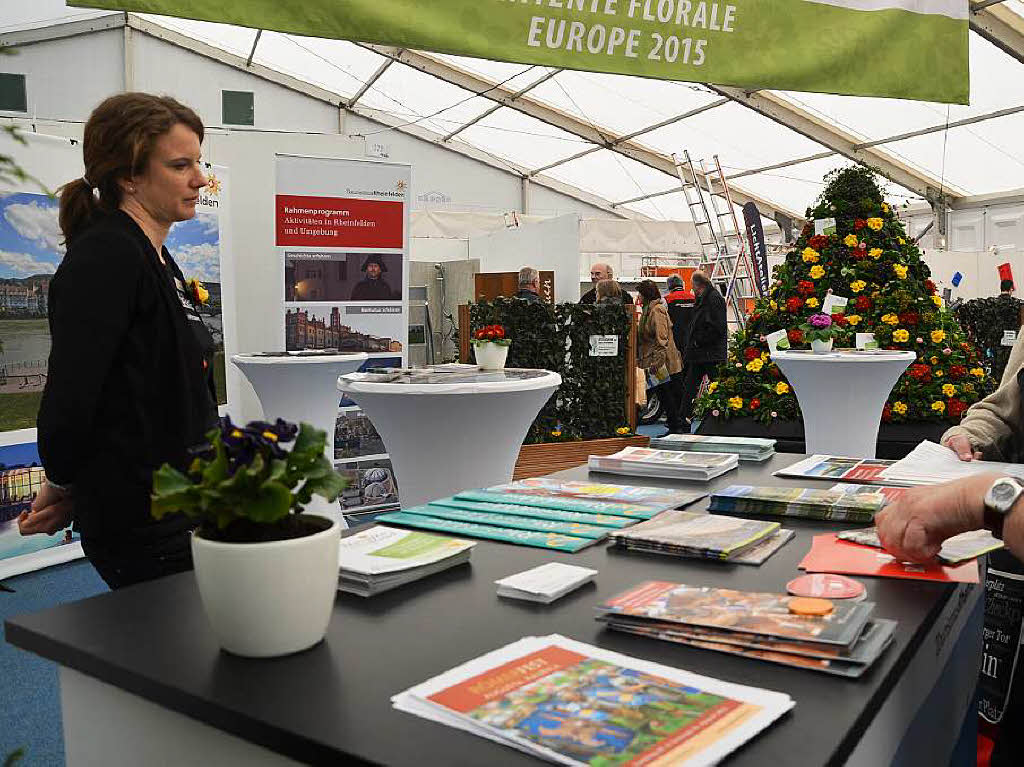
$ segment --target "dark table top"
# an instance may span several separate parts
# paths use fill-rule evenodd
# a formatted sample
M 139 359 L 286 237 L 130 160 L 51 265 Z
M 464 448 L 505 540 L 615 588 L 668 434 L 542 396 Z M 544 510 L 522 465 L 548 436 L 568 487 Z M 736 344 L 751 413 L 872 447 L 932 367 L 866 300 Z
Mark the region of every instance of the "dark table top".
M 559 634 L 626 654 L 734 682 L 786 692 L 797 702 L 793 711 L 724 761 L 729 767 L 836 764 L 848 757 L 933 625 L 954 589 L 948 584 L 888 579 L 863 579 L 878 616 L 899 620 L 894 643 L 862 678 L 854 680 L 608 631 L 592 617 L 594 605 L 647 578 L 701 585 L 783 592 L 816 533 L 844 529 L 848 524 L 784 520 L 797 536 L 760 567 L 619 552 L 600 545 L 572 554 L 480 541 L 469 564 L 368 599 L 339 593 L 326 641 L 295 656 L 268 660 L 242 659 L 220 651 L 206 622 L 191 572 L 9 620 L 5 636 L 15 645 L 298 760 L 334 764 L 343 759 L 391 765 L 441 765 L 526 764 L 533 758 L 464 732 L 393 710 L 389 697 L 468 660 L 528 635 Z M 596 581 L 547 606 L 497 598 L 494 580 L 549 561 L 563 561 L 599 569 Z M 733 483 L 828 486 L 824 483 L 773 478 L 771 472 L 804 456 L 779 454 L 764 464 L 745 464 L 704 486 L 708 489 Z M 701 485 L 663 480 L 636 480 L 632 484 L 697 487 Z M 586 479 L 583 467 L 555 475 L 566 479 Z M 628 484 L 631 478 L 601 474 L 600 480 Z M 689 508 L 706 508 L 706 499 Z

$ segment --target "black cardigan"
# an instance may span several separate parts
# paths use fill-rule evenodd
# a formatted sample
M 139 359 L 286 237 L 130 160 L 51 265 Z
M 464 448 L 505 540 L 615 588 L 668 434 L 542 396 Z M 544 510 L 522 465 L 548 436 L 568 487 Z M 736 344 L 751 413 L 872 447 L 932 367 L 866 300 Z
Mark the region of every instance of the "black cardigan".
M 182 302 L 149 239 L 131 217 L 120 211 L 98 220 L 72 242 L 50 285 L 48 317 L 52 341 L 48 376 L 37 421 L 39 453 L 48 477 L 57 484 L 73 484 L 76 496 L 75 522 L 83 536 L 114 524 L 121 530 L 150 524 L 148 501 L 153 471 L 166 461 L 182 469 L 190 463 L 189 449 L 203 442 L 205 433 L 217 420 L 210 362 L 188 320 Z M 162 254 L 179 280 L 182 275 L 165 248 Z
M 696 301 L 689 330 L 683 361 L 696 363 L 725 362 L 727 357 L 727 312 L 723 295 L 712 285 L 708 285 Z

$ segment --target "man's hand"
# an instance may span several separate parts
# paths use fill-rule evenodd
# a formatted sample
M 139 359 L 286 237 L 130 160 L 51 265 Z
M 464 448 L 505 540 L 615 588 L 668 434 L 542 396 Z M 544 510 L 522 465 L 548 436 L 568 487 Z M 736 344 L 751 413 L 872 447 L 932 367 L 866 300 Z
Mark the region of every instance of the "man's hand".
M 983 500 L 988 489 L 1001 475 L 997 473 L 985 473 L 936 486 L 916 488 L 905 491 L 897 500 L 875 516 L 875 523 L 881 543 L 888 552 L 901 561 L 920 562 L 932 561 L 946 539 L 960 533 L 981 528 L 983 524 Z
M 982 456 L 981 451 L 975 450 L 968 437 L 961 434 L 952 437 L 943 443 L 943 444 L 951 449 L 958 457 L 962 461 L 980 460 Z
M 35 534 L 53 534 L 71 524 L 74 504 L 72 497 L 52 487 L 49 483 L 44 484 L 33 502 L 30 512 L 22 512 L 17 519 L 20 534 L 24 536 Z

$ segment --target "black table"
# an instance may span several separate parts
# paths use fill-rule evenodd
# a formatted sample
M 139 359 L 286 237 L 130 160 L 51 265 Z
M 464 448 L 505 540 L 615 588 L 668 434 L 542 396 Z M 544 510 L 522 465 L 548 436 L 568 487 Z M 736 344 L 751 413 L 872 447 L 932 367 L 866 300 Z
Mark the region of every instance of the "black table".
M 391 709 L 390 696 L 468 660 L 528 635 L 561 634 L 612 650 L 727 680 L 786 692 L 797 702 L 794 710 L 725 761 L 731 766 L 909 763 L 945 765 L 971 701 L 981 651 L 981 587 L 887 579 L 863 579 L 878 615 L 899 620 L 894 644 L 859 681 L 606 631 L 593 618 L 593 606 L 646 578 L 767 591 L 784 591 L 815 533 L 843 529 L 842 525 L 788 519 L 783 525 L 797 530 L 795 539 L 760 567 L 622 553 L 597 545 L 575 555 L 480 541 L 470 564 L 369 599 L 340 593 L 326 642 L 301 654 L 274 660 L 247 660 L 221 653 L 206 623 L 192 574 L 184 574 L 7 621 L 8 641 L 60 664 L 68 763 L 221 764 L 289 764 L 290 760 L 327 764 L 366 762 L 400 766 L 526 764 L 532 759 L 507 747 Z M 548 606 L 496 598 L 494 580 L 554 559 L 599 569 L 597 581 Z M 765 464 L 747 464 L 709 484 L 809 484 L 771 477 L 770 472 L 803 456 L 778 455 Z M 561 478 L 587 478 L 585 468 L 560 473 Z M 592 474 L 604 481 L 628 483 L 628 478 Z M 655 480 L 644 483 L 668 486 L 684 484 Z

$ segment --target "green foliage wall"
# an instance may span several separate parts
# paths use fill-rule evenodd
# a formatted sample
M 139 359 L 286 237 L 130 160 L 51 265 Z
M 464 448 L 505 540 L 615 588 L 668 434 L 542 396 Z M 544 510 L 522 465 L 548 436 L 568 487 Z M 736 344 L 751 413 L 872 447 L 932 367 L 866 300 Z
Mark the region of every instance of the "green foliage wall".
M 527 434 L 526 443 L 536 443 L 614 437 L 628 424 L 625 407 L 626 387 L 626 367 L 634 362 L 627 359 L 628 352 L 629 318 L 624 308 L 616 306 L 591 306 L 565 303 L 553 306 L 514 299 L 499 298 L 470 305 L 470 319 L 472 332 L 485 325 L 502 324 L 512 341 L 506 365 L 510 368 L 533 368 L 549 370 L 561 374 L 562 385 L 541 410 Z M 590 335 L 618 335 L 620 339 L 618 356 L 590 357 Z
M 1001 345 L 1004 330 L 1018 330 L 1020 326 L 1020 313 L 1024 301 L 1008 296 L 995 297 L 976 298 L 954 307 L 954 313 L 964 330 L 969 340 L 977 346 L 990 370 L 990 377 L 997 382 L 1002 378 L 1012 347 Z

